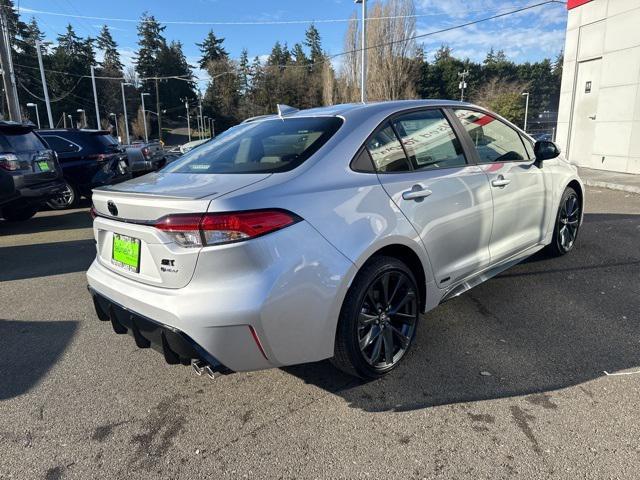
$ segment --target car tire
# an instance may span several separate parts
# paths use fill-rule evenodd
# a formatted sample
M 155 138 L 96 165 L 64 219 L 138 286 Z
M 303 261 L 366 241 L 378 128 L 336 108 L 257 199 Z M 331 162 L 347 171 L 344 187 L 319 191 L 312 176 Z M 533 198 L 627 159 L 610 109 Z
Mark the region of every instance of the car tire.
M 419 314 L 419 296 L 415 278 L 410 269 L 401 261 L 393 257 L 379 256 L 367 262 L 358 273 L 347 293 L 342 307 L 338 323 L 332 362 L 335 366 L 346 373 L 360 378 L 369 379 L 379 378 L 394 369 L 409 350 L 415 336 Z
M 65 179 L 65 190 L 58 196 L 51 200 L 47 201 L 47 206 L 54 210 L 61 210 L 73 208 L 77 207 L 80 199 L 80 195 L 77 188 L 75 186 Z
M 23 221 L 27 220 L 31 218 L 37 213 L 38 209 L 34 206 L 30 205 L 15 207 L 5 207 L 1 212 L 0 216 L 6 220 L 11 222 L 18 221 Z
M 581 222 L 582 215 L 580 200 L 575 190 L 571 187 L 567 187 L 563 193 L 556 217 L 553 235 L 551 243 L 547 247 L 547 253 L 551 256 L 557 257 L 562 256 L 570 252 L 575 244 L 578 234 Z

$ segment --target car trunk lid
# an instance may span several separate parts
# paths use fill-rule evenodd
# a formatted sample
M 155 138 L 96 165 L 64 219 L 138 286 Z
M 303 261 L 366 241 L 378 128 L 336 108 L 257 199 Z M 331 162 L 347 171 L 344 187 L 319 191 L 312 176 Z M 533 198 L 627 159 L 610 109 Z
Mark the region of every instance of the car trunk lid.
M 104 267 L 118 274 L 142 283 L 168 288 L 182 288 L 188 284 L 193 274 L 201 247 L 184 247 L 175 243 L 171 236 L 155 227 L 154 223 L 166 215 L 207 212 L 212 199 L 268 178 L 270 174 L 245 175 L 241 174 L 233 175 L 222 174 L 216 175 L 163 174 L 148 174 L 127 182 L 93 190 L 93 202 L 97 217 L 94 222 L 94 233 L 97 244 L 97 259 Z M 131 262 L 123 262 L 122 253 L 132 255 Z

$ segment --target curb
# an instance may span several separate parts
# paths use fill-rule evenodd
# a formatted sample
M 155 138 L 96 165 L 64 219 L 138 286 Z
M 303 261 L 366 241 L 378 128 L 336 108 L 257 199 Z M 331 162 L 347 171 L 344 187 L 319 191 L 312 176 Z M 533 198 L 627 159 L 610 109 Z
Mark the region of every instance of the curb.
M 640 194 L 640 186 L 625 185 L 611 182 L 600 181 L 588 179 L 581 177 L 581 179 L 585 185 L 595 187 L 605 188 L 608 189 L 622 191 L 630 193 Z

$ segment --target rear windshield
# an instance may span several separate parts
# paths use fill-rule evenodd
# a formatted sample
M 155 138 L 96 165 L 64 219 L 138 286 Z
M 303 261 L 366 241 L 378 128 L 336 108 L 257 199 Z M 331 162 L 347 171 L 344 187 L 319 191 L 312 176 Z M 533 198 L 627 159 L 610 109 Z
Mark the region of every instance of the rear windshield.
M 18 152 L 43 150 L 47 148 L 38 137 L 38 136 L 31 131 L 27 132 L 23 131 L 10 132 L 12 131 L 4 131 L 0 133 L 0 148 L 6 152 Z
M 163 171 L 171 173 L 274 173 L 292 170 L 301 164 L 320 148 L 338 129 L 342 124 L 342 119 L 335 117 L 273 119 L 243 124 L 233 127 L 209 142 L 197 147 L 166 167 Z

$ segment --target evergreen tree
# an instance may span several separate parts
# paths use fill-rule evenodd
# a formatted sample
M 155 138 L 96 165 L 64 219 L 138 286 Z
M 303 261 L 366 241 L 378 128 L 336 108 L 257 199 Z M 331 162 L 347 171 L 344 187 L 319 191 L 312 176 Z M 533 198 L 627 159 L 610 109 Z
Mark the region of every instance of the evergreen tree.
M 224 38 L 217 38 L 212 29 L 210 30 L 203 43 L 195 43 L 200 49 L 202 55 L 199 61 L 199 67 L 202 69 L 206 69 L 210 61 L 216 61 L 224 58 L 228 58 L 228 54 L 222 45 L 224 41 Z
M 114 40 L 109 30 L 107 25 L 103 25 L 100 34 L 96 40 L 96 44 L 99 49 L 103 51 L 103 59 L 100 66 L 106 71 L 111 72 L 123 72 L 124 66 L 121 62 L 117 44 Z
M 166 27 L 161 25 L 153 16 L 146 12 L 142 16 L 139 24 L 137 28 L 139 49 L 136 54 L 136 72 L 142 78 L 155 76 L 157 68 L 157 58 L 160 52 L 166 45 L 166 41 L 162 34 Z M 145 82 L 145 86 L 150 82 Z
M 312 23 L 308 28 L 305 33 L 305 39 L 304 44 L 310 49 L 310 53 L 309 57 L 312 64 L 319 64 L 324 60 L 324 56 L 321 45 L 321 38 L 319 32 L 315 26 Z

